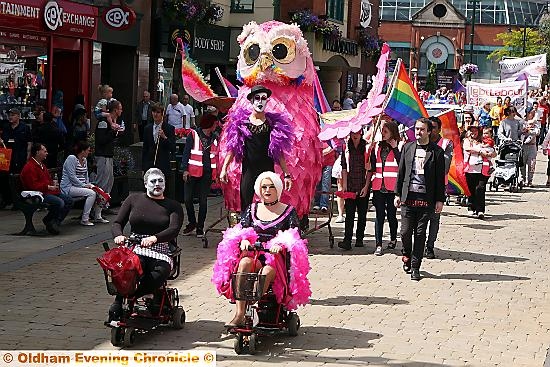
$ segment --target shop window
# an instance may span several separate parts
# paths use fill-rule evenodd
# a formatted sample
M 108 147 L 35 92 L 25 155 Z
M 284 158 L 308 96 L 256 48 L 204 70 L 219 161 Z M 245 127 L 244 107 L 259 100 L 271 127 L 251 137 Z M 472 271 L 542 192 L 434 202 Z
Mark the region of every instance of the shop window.
M 335 20 L 341 22 L 343 22 L 344 18 L 344 0 L 327 0 L 326 7 L 327 5 L 327 17 L 330 19 Z
M 253 13 L 254 11 L 254 0 L 231 0 L 231 5 L 230 12 L 233 13 Z
M 21 117 L 24 122 L 30 124 L 35 121 L 35 112 L 37 105 L 45 106 L 47 94 L 47 69 L 48 65 L 47 56 L 47 48 L 33 45 L 17 45 L 9 43 L 0 38 L 0 122 L 8 119 L 8 110 L 15 107 L 21 111 Z

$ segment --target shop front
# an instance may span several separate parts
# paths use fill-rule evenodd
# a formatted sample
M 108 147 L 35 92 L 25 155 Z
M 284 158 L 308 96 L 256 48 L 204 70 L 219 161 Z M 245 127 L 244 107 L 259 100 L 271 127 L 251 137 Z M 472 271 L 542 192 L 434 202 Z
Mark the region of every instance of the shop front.
M 97 35 L 97 23 L 98 11 L 96 7 L 61 0 L 57 1 L 39 0 L 3 0 L 0 4 L 0 120 L 7 120 L 7 111 L 15 106 L 21 110 L 23 119 L 28 123 L 33 123 L 35 107 L 40 105 L 49 110 L 53 103 L 65 109 L 67 118 L 74 105 L 75 96 L 83 94 L 88 107 L 90 103 L 90 73 L 93 41 Z
M 359 85 L 363 82 L 359 74 L 361 66 L 361 55 L 360 48 L 356 41 L 344 38 L 338 39 L 332 39 L 323 37 L 311 32 L 307 32 L 304 36 L 308 42 L 315 66 L 318 68 L 318 74 L 325 94 L 330 103 L 334 100 L 340 100 L 346 90 L 355 91 Z
M 187 46 L 191 57 L 196 61 L 206 80 L 208 80 L 214 92 L 220 95 L 225 95 L 222 85 L 215 71 L 216 66 L 220 70 L 221 74 L 226 77 L 228 73 L 235 75 L 235 64 L 230 62 L 230 36 L 231 32 L 230 28 L 207 24 L 199 24 L 186 26 L 181 24 L 167 24 L 162 31 L 162 37 L 163 41 L 160 52 L 160 56 L 163 60 L 163 69 L 164 73 L 159 73 L 159 79 L 164 81 L 164 95 L 166 100 L 171 92 L 181 95 L 184 94 L 181 79 L 181 60 L 176 49 L 176 38 L 181 38 Z

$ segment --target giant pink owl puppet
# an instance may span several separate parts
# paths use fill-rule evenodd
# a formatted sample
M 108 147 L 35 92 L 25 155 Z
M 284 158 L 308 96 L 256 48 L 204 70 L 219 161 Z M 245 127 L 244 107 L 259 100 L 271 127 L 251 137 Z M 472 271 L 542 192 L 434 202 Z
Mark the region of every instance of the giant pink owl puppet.
M 314 108 L 313 83 L 315 70 L 306 40 L 297 25 L 290 25 L 275 21 L 270 21 L 258 25 L 255 21 L 245 25 L 238 39 L 241 48 L 237 66 L 237 77 L 244 84 L 239 90 L 238 97 L 228 113 L 227 120 L 221 136 L 219 160 L 220 168 L 228 152 L 228 142 L 234 137 L 230 136 L 235 129 L 234 124 L 239 124 L 252 113 L 252 105 L 246 96 L 254 85 L 263 85 L 273 92 L 267 102 L 266 113 L 279 115 L 289 122 L 293 137 L 293 141 L 284 155 L 288 169 L 293 181 L 291 190 L 283 193 L 281 201 L 295 207 L 300 218 L 309 212 L 310 203 L 321 175 L 321 147 L 318 135 L 320 131 L 317 114 Z M 241 174 L 241 161 L 235 157 L 228 168 L 228 183 L 222 185 L 227 210 L 241 212 L 240 203 L 239 186 Z M 283 176 L 280 168 L 276 163 L 275 171 Z

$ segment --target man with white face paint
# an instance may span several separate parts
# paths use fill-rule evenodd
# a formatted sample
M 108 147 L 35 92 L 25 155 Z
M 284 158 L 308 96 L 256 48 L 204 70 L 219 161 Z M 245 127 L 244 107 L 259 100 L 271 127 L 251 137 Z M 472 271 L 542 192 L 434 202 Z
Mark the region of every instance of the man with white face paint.
M 124 202 L 112 227 L 112 234 L 117 245 L 124 245 L 126 240 L 123 231 L 126 224 L 130 222 L 132 236 L 142 239 L 141 243 L 134 247 L 134 252 L 139 256 L 144 273 L 136 291 L 133 296 L 137 298 L 153 293 L 157 301 L 159 296 L 155 292 L 169 276 L 173 262 L 170 256 L 170 243 L 175 241 L 182 227 L 184 215 L 180 203 L 164 197 L 165 183 L 165 176 L 159 168 L 151 168 L 144 174 L 144 182 L 146 193 L 138 193 L 130 195 Z M 122 312 L 122 297 L 117 296 L 109 311 L 109 321 L 118 320 Z
M 228 125 L 227 135 L 235 137 L 228 141 L 227 146 L 229 153 L 226 157 L 220 172 L 220 179 L 221 183 L 227 183 L 227 170 L 234 157 L 242 163 L 240 189 L 241 212 L 245 210 L 253 201 L 254 193 L 254 182 L 261 173 L 267 171 L 275 171 L 274 167 L 277 162 L 284 174 L 284 185 L 286 190 L 290 190 L 292 183 L 292 179 L 289 173 L 284 155 L 286 145 L 291 144 L 294 138 L 291 128 L 284 119 L 276 114 L 265 112 L 272 91 L 264 86 L 258 85 L 252 87 L 247 97 L 252 105 L 253 111 L 245 122 L 243 127 L 236 123 Z M 244 134 L 243 130 L 249 132 Z

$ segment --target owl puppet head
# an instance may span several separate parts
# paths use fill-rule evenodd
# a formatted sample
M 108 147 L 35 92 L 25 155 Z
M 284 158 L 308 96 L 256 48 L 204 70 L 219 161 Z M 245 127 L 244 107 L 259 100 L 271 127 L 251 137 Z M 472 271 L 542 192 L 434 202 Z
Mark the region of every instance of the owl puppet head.
M 251 86 L 268 82 L 284 85 L 292 84 L 299 85 L 303 82 L 310 85 L 313 80 L 314 67 L 307 43 L 299 27 L 295 24 L 290 25 L 276 21 L 269 21 L 259 25 L 253 21 L 243 27 L 243 31 L 237 39 L 241 48 L 237 66 L 239 79 L 247 86 Z

